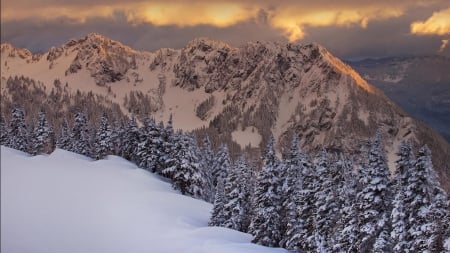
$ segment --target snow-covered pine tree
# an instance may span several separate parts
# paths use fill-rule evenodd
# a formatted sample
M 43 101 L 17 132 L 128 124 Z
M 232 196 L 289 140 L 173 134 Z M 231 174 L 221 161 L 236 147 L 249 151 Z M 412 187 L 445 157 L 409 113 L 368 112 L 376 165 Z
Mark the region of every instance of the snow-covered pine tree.
M 59 148 L 65 150 L 70 150 L 71 141 L 70 137 L 71 135 L 69 131 L 69 128 L 68 123 L 66 118 L 64 118 L 64 119 L 61 126 L 61 132 L 56 144 L 57 148 Z
M 389 170 L 386 162 L 385 155 L 382 144 L 382 136 L 380 131 L 377 132 L 371 143 L 368 158 L 368 163 L 361 168 L 361 173 L 360 182 L 362 187 L 356 197 L 357 212 L 356 213 L 358 225 L 355 229 L 358 234 L 358 238 L 353 246 L 358 252 L 369 252 L 374 250 L 375 242 L 378 242 L 377 248 L 391 248 L 387 245 L 380 245 L 380 241 L 377 240 L 380 236 L 382 232 L 389 230 L 390 225 L 389 223 L 391 198 L 389 176 Z M 384 243 L 389 243 L 389 240 L 384 240 Z
M 160 164 L 163 166 L 155 172 L 159 174 L 166 175 L 162 172 L 167 168 L 172 167 L 176 159 L 175 154 L 176 156 L 175 147 L 175 135 L 173 127 L 173 121 L 172 114 L 171 114 L 167 123 L 166 127 L 163 129 L 162 134 L 162 142 L 163 140 L 162 147 L 160 160 Z
M 179 133 L 175 141 L 175 150 L 174 160 L 171 167 L 166 168 L 163 172 L 164 174 L 169 176 L 172 180 L 172 184 L 174 189 L 180 190 L 181 193 L 190 195 L 196 198 L 204 198 L 204 191 L 205 179 L 203 176 L 201 165 L 201 154 L 194 137 L 185 134 Z
M 244 232 L 248 229 L 250 217 L 248 206 L 251 194 L 248 186 L 250 179 L 250 169 L 244 157 L 240 157 L 232 166 L 225 180 L 225 184 L 224 191 L 226 202 L 224 206 L 224 214 L 225 220 L 224 225 L 225 227 Z
M 220 178 L 217 184 L 214 200 L 213 208 L 210 220 L 208 224 L 210 226 L 224 226 L 225 220 L 224 210 L 224 206 L 226 201 L 224 194 L 224 184 L 223 179 Z
M 156 172 L 161 166 L 160 162 L 162 154 L 163 145 L 162 130 L 155 122 L 153 118 L 145 118 L 143 127 L 140 130 L 140 141 L 137 148 L 137 154 L 138 166 L 146 169 L 152 172 Z
M 405 194 L 409 205 L 405 208 L 409 213 L 408 236 L 411 240 L 411 246 L 407 249 L 411 252 L 442 252 L 444 249 L 444 241 L 450 237 L 450 232 L 448 227 L 450 223 L 449 207 L 449 202 L 447 194 L 441 189 L 433 168 L 431 160 L 431 152 L 426 145 L 419 150 L 415 165 L 408 179 L 408 183 Z
M 137 148 L 140 141 L 140 134 L 139 129 L 134 117 L 132 117 L 129 121 L 125 129 L 125 130 L 122 141 L 121 152 L 121 156 L 126 159 L 135 162 L 137 162 Z
M 311 171 L 311 163 L 306 155 L 298 146 L 298 140 L 295 136 L 291 145 L 290 151 L 286 158 L 285 181 L 284 180 L 283 190 L 285 198 L 282 207 L 285 209 L 283 221 L 285 228 L 285 232 L 280 245 L 291 251 L 298 251 L 301 249 L 306 248 L 307 242 L 305 235 L 309 234 L 308 233 L 306 221 L 306 213 L 302 213 L 301 210 L 304 211 L 310 210 L 312 203 L 300 202 L 309 199 L 306 197 L 311 195 L 304 187 L 304 181 L 312 178 Z
M 414 157 L 411 144 L 408 142 L 402 142 L 397 153 L 399 158 L 396 162 L 396 168 L 393 180 L 394 199 L 392 204 L 393 208 L 391 214 L 392 229 L 391 234 L 393 245 L 393 252 L 406 252 L 410 246 L 411 242 L 408 238 L 407 232 L 409 229 L 408 221 L 409 217 L 408 210 L 408 202 L 410 198 L 406 198 L 405 194 L 406 194 L 408 183 L 408 179 L 413 170 L 414 162 Z
M 121 152 L 122 143 L 124 143 L 125 129 L 125 125 L 124 121 L 121 120 L 120 122 L 115 121 L 112 127 L 111 128 L 112 130 L 111 137 L 113 144 L 113 150 L 114 154 L 120 156 L 122 155 Z
M 322 149 L 318 155 L 317 161 L 315 165 L 316 179 L 315 203 L 314 204 L 314 233 L 315 245 L 327 251 L 331 251 L 333 246 L 331 243 L 332 237 L 332 231 L 337 221 L 339 208 L 338 203 L 339 200 L 337 194 L 336 180 L 337 174 L 335 166 L 331 166 L 326 150 Z
M 105 156 L 114 154 L 114 151 L 112 135 L 112 130 L 108 121 L 108 117 L 106 113 L 104 113 L 101 118 L 101 121 L 99 127 L 96 132 L 94 144 L 93 150 L 94 148 L 94 156 L 97 160 L 100 159 L 104 158 Z
M 266 153 L 264 157 L 264 164 L 262 169 L 259 173 L 256 183 L 256 187 L 254 195 L 254 214 L 251 220 L 250 230 L 254 237 L 252 242 L 266 246 L 273 247 L 278 246 L 281 239 L 280 229 L 281 221 L 280 213 L 281 199 L 280 195 L 281 191 L 282 183 L 278 169 L 278 162 L 275 153 L 273 135 L 269 140 Z
M 301 175 L 301 163 L 299 153 L 299 140 L 297 136 L 294 136 L 291 143 L 291 146 L 283 162 L 283 167 L 280 171 L 283 182 L 282 187 L 281 202 L 282 204 L 280 213 L 282 221 L 280 231 L 283 239 L 279 242 L 281 247 L 285 247 L 285 242 L 289 239 L 287 235 L 288 227 L 292 227 L 293 217 L 297 217 L 297 208 L 295 199 L 297 195 L 300 188 L 301 182 L 300 173 Z
M 228 149 L 227 145 L 224 144 L 220 146 L 218 151 L 214 159 L 212 170 L 213 183 L 214 187 L 217 183 L 219 177 L 225 179 L 229 170 L 230 170 L 231 166 L 231 160 Z
M 51 144 L 51 140 L 52 128 L 50 127 L 46 118 L 46 115 L 44 111 L 40 111 L 38 115 L 38 118 L 37 123 L 32 133 L 32 148 L 31 153 L 35 155 L 36 154 L 50 153 L 52 150 Z
M 12 110 L 12 114 L 8 136 L 9 136 L 9 147 L 26 152 L 28 152 L 29 148 L 29 135 L 25 121 L 25 114 L 22 108 L 15 108 Z
M 208 136 L 206 136 L 203 140 L 203 145 L 201 150 L 202 154 L 202 167 L 204 171 L 204 175 L 206 182 L 205 189 L 205 193 L 206 201 L 211 202 L 215 201 L 214 200 L 215 188 L 214 190 L 212 171 L 214 159 L 214 154 L 212 150 L 212 146 L 210 140 Z
M 71 134 L 71 140 L 70 151 L 87 156 L 91 156 L 92 152 L 90 142 L 90 137 L 88 128 L 86 114 L 79 112 L 74 114 L 74 123 Z
M 3 115 L 3 113 L 1 113 L 0 116 L 0 145 L 3 145 L 8 146 L 9 141 L 9 137 L 8 134 L 9 130 L 6 123 L 5 119 Z
M 333 245 L 332 252 L 347 252 L 351 245 L 353 245 L 357 237 L 356 232 L 357 221 L 355 218 L 356 207 L 354 204 L 357 191 L 357 176 L 354 170 L 352 161 L 340 153 L 335 164 L 337 176 L 335 181 L 337 194 L 338 198 L 337 202 L 340 207 L 338 212 L 339 218 L 336 223 L 334 230 L 334 234 L 332 239 L 329 243 Z

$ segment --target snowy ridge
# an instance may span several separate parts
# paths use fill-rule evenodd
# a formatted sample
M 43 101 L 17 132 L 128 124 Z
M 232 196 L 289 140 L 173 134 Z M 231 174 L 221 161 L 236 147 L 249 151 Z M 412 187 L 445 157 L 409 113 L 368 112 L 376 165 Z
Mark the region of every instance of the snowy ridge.
M 306 150 L 317 150 L 321 147 L 355 153 L 359 152 L 360 145 L 380 128 L 383 132 L 385 150 L 394 151 L 399 140 L 410 139 L 417 144 L 429 144 L 432 150 L 435 166 L 445 187 L 450 190 L 450 163 L 448 156 L 450 145 L 439 135 L 420 122 L 413 120 L 376 88 L 372 86 L 350 67 L 342 62 L 321 46 L 313 43 L 298 44 L 269 42 L 252 42 L 236 48 L 224 43 L 203 38 L 191 40 L 183 49 L 161 49 L 154 52 L 139 52 L 97 34 L 91 34 L 80 40 L 72 40 L 61 47 L 45 54 L 36 61 L 27 61 L 19 57 L 12 57 L 2 52 L 2 68 L 2 83 L 10 76 L 23 75 L 44 83 L 50 92 L 54 80 L 57 78 L 75 92 L 77 89 L 103 95 L 120 104 L 124 113 L 131 114 L 123 103 L 129 91 L 138 91 L 149 96 L 153 110 L 152 114 L 157 121 L 167 121 L 172 113 L 175 127 L 190 130 L 206 127 L 219 129 L 230 136 L 233 132 L 254 127 L 261 136 L 259 144 L 249 139 L 239 140 L 240 144 L 251 142 L 263 149 L 271 132 L 275 135 L 278 151 L 284 149 L 294 133 L 300 137 L 300 144 Z M 215 97 L 211 107 L 205 106 L 202 119 L 197 115 L 198 107 L 211 97 Z M 219 126 L 219 122 L 227 122 L 227 127 Z M 390 158 L 394 159 L 395 155 L 391 154 Z
M 1 252 L 112 252 L 157 252 L 161 253 L 180 252 L 286 252 L 285 250 L 269 248 L 250 243 L 251 235 L 228 229 L 216 227 L 207 227 L 211 208 L 210 204 L 184 196 L 172 190 L 169 184 L 119 157 L 110 156 L 105 160 L 95 161 L 80 155 L 58 149 L 49 155 L 31 157 L 25 153 L 1 146 L 1 175 L 1 233 Z

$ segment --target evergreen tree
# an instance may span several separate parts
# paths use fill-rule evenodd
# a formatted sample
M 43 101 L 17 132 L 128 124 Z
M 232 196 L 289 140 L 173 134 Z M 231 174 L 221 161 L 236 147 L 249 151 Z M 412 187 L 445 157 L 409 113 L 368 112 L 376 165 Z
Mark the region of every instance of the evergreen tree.
M 58 139 L 57 144 L 57 148 L 59 148 L 65 150 L 70 150 L 71 142 L 71 135 L 69 131 L 69 128 L 68 123 L 66 118 L 64 118 L 64 119 L 61 126 L 61 133 Z
M 152 118 L 148 118 L 144 121 L 144 125 L 140 132 L 141 136 L 140 141 L 137 148 L 137 157 L 139 166 L 155 173 L 161 166 L 160 162 L 162 154 L 163 143 L 162 132 L 163 130 L 156 124 Z
M 264 158 L 264 165 L 258 176 L 254 196 L 254 214 L 251 221 L 250 230 L 254 236 L 252 242 L 266 246 L 273 247 L 278 246 L 281 239 L 280 230 L 281 220 L 280 213 L 281 199 L 280 195 L 281 191 L 282 183 L 278 169 L 278 162 L 275 155 L 274 144 L 274 139 L 272 135 L 269 141 L 266 154 Z
M 162 147 L 160 160 L 160 164 L 163 166 L 156 171 L 159 174 L 165 175 L 163 172 L 165 169 L 173 166 L 176 160 L 175 143 L 175 136 L 173 127 L 173 123 L 172 114 L 171 114 L 167 123 L 166 127 L 163 129 L 162 134 L 162 142 L 163 140 Z
M 230 170 L 231 164 L 231 159 L 229 155 L 228 147 L 225 145 L 221 145 L 223 146 L 220 146 L 218 151 L 214 159 L 212 169 L 213 184 L 214 186 L 217 184 L 218 178 L 220 178 L 225 179 L 229 170 Z
M 5 119 L 3 116 L 3 112 L 0 116 L 0 145 L 3 145 L 8 146 L 9 141 L 9 137 L 8 134 L 9 130 L 5 121 Z
M 213 183 L 214 183 L 213 177 L 212 175 L 212 171 L 214 160 L 214 155 L 212 149 L 210 140 L 208 136 L 206 136 L 203 141 L 202 154 L 202 167 L 204 170 L 204 177 L 206 181 L 205 190 L 206 200 L 211 203 L 214 199 L 214 194 L 215 192 Z
M 121 148 L 121 156 L 126 159 L 135 162 L 137 162 L 138 158 L 137 157 L 137 151 L 138 145 L 140 141 L 140 134 L 139 129 L 135 120 L 134 117 L 129 120 L 128 125 L 127 124 L 123 137 L 122 141 L 123 140 Z
M 213 207 L 212 214 L 210 220 L 208 224 L 210 226 L 224 226 L 225 222 L 224 208 L 226 200 L 224 194 L 224 184 L 222 179 L 219 179 L 216 189 L 216 193 L 215 194 Z
M 89 156 L 92 154 L 90 143 L 90 137 L 87 123 L 87 119 L 84 113 L 80 112 L 79 113 L 75 113 L 74 118 L 74 123 L 71 134 L 71 140 L 70 151 L 80 154 L 84 155 Z
M 36 154 L 49 153 L 52 151 L 51 143 L 51 139 L 52 129 L 49 125 L 47 121 L 45 112 L 41 111 L 40 111 L 38 115 L 37 125 L 35 126 L 32 134 L 33 136 L 33 140 L 32 154 Z
M 113 148 L 112 130 L 109 124 L 107 116 L 105 112 L 101 118 L 101 120 L 100 125 L 96 132 L 94 144 L 94 155 L 97 160 L 100 159 L 104 158 L 105 156 L 114 154 Z
M 289 239 L 287 235 L 288 226 L 292 226 L 293 216 L 296 216 L 298 206 L 292 204 L 296 202 L 295 200 L 299 189 L 301 169 L 301 162 L 299 152 L 299 141 L 297 136 L 294 136 L 288 153 L 286 156 L 281 169 L 280 168 L 281 177 L 283 181 L 281 199 L 282 206 L 281 207 L 281 213 L 282 221 L 280 231 L 283 237 L 280 243 L 280 247 L 284 247 L 287 239 Z
M 307 211 L 310 210 L 312 203 L 303 202 L 311 195 L 305 187 L 308 183 L 308 179 L 312 179 L 311 170 L 312 166 L 308 158 L 298 146 L 298 139 L 294 136 L 290 151 L 285 162 L 286 166 L 285 173 L 285 179 L 283 187 L 283 190 L 285 198 L 282 207 L 284 210 L 284 215 L 283 222 L 285 229 L 282 241 L 280 245 L 291 251 L 298 251 L 305 248 L 307 244 L 306 235 L 308 235 L 308 225 L 306 221 L 312 221 L 312 219 L 306 219 Z
M 244 157 L 242 157 L 236 161 L 230 170 L 226 178 L 224 191 L 226 202 L 224 206 L 224 213 L 225 221 L 224 226 L 236 230 L 244 232 L 248 229 L 250 217 L 249 211 L 251 211 L 246 207 L 250 201 L 251 194 L 248 186 L 250 179 L 251 172 Z
M 22 108 L 14 108 L 12 111 L 12 117 L 10 123 L 9 134 L 8 132 L 9 140 L 9 147 L 26 152 L 28 151 L 29 147 L 29 138 L 28 140 L 29 134 L 25 122 L 25 114 Z
M 357 237 L 356 230 L 357 225 L 355 200 L 358 186 L 357 181 L 357 176 L 353 168 L 352 162 L 340 153 L 336 165 L 336 170 L 337 176 L 335 181 L 339 207 L 339 218 L 336 223 L 333 238 L 330 243 L 334 245 L 331 251 L 336 252 L 346 252 L 355 242 Z
M 191 136 L 179 133 L 176 137 L 177 137 L 174 142 L 175 146 L 174 150 L 175 152 L 175 159 L 171 167 L 166 168 L 163 173 L 172 179 L 172 184 L 175 189 L 180 190 L 182 194 L 188 194 L 196 198 L 204 198 L 204 191 L 205 179 L 204 179 L 201 166 L 200 151 L 196 143 L 195 139 Z
M 449 202 L 446 193 L 441 189 L 432 166 L 431 159 L 431 153 L 426 145 L 419 150 L 417 159 L 413 170 L 408 179 L 408 183 L 405 194 L 409 205 L 405 208 L 409 213 L 407 215 L 409 223 L 408 236 L 411 240 L 411 245 L 408 250 L 411 252 L 440 252 L 444 250 L 443 241 L 450 236 L 448 227 L 450 222 L 449 213 Z
M 396 170 L 394 176 L 394 193 L 393 208 L 391 213 L 392 227 L 391 235 L 393 243 L 393 252 L 405 252 L 410 247 L 407 233 L 408 229 L 408 206 L 407 199 L 405 195 L 408 184 L 408 179 L 411 175 L 414 164 L 414 157 L 412 151 L 412 147 L 410 143 L 403 142 L 400 146 L 397 154 L 399 158 L 396 162 Z
M 332 250 L 333 245 L 331 244 L 332 236 L 332 231 L 337 221 L 338 216 L 337 215 L 339 210 L 337 193 L 336 180 L 337 175 L 335 166 L 331 166 L 328 157 L 326 150 L 322 149 L 319 154 L 315 168 L 317 174 L 316 178 L 317 182 L 316 183 L 317 191 L 315 191 L 315 201 L 314 206 L 315 214 L 314 213 L 315 222 L 314 223 L 315 227 L 314 231 L 315 245 L 320 246 L 325 250 Z
M 379 245 L 382 241 L 378 240 L 382 232 L 388 231 L 390 226 L 389 222 L 390 198 L 391 195 L 389 187 L 389 173 L 382 144 L 381 132 L 378 132 L 371 143 L 368 158 L 368 164 L 361 169 L 361 190 L 356 197 L 357 212 L 356 213 L 358 224 L 355 231 L 359 234 L 356 242 L 353 246 L 358 252 L 369 252 L 374 250 L 375 241 L 378 241 L 377 248 L 389 248 L 389 246 Z M 384 240 L 384 243 L 389 243 L 389 241 Z

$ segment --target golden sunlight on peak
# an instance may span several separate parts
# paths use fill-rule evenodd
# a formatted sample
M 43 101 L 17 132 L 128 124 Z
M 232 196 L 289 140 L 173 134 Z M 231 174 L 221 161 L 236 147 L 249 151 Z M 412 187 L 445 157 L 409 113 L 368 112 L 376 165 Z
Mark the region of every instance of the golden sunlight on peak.
M 450 34 L 450 8 L 435 12 L 431 16 L 425 21 L 417 21 L 411 24 L 411 31 L 413 34 L 428 35 L 446 35 Z

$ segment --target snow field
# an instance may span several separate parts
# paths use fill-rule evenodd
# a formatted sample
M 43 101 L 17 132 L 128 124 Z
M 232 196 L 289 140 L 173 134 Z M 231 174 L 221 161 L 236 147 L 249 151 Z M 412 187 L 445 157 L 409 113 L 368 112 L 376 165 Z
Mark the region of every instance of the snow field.
M 95 161 L 80 155 L 58 149 L 49 155 L 32 157 L 27 154 L 1 146 L 1 251 L 10 253 L 43 252 L 155 252 L 159 253 L 184 252 L 287 252 L 281 249 L 268 248 L 250 243 L 251 235 L 228 229 L 216 227 L 206 227 L 212 206 L 205 202 L 181 195 L 172 189 L 169 183 L 155 175 L 138 168 L 133 164 L 119 157 L 109 155 L 106 160 Z

